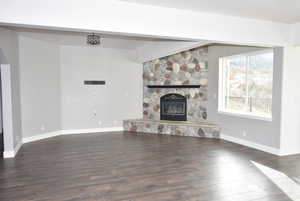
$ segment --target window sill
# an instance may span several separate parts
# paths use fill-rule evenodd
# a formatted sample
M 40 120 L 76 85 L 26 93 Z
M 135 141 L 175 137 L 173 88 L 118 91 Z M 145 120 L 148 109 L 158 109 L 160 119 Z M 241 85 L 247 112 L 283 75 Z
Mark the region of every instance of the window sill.
M 246 113 L 241 113 L 230 111 L 218 111 L 219 114 L 222 114 L 230 116 L 239 117 L 243 118 L 252 119 L 264 121 L 272 122 L 272 117 L 263 116 L 259 116 Z

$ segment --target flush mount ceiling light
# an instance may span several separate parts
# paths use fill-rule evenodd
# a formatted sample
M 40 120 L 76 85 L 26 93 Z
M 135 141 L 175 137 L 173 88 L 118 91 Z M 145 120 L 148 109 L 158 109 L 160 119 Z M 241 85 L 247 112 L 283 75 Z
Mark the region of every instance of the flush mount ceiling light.
M 99 35 L 95 35 L 94 33 L 87 35 L 87 44 L 90 45 L 97 46 L 95 45 L 100 45 L 100 36 Z

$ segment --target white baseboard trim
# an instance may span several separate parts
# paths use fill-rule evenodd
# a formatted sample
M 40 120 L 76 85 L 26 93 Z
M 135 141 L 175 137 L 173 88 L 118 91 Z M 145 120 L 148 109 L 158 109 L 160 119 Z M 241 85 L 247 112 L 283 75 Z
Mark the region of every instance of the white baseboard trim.
M 27 143 L 31 142 L 48 138 L 63 135 L 77 134 L 94 133 L 110 132 L 117 131 L 123 131 L 123 127 L 109 127 L 105 128 L 100 128 L 82 129 L 77 129 L 71 130 L 73 129 L 67 130 L 60 130 L 52 132 L 50 132 L 38 135 L 23 138 L 22 141 L 23 143 Z
M 33 136 L 29 137 L 26 137 L 22 139 L 23 144 L 24 143 L 27 143 L 40 140 L 52 137 L 62 135 L 60 134 L 61 132 L 59 131 L 53 131 L 55 132 L 50 132 L 46 133 Z
M 5 159 L 6 158 L 11 158 L 15 157 L 22 144 L 23 143 L 27 143 L 52 137 L 63 135 L 79 134 L 94 133 L 112 132 L 117 131 L 123 131 L 123 127 L 109 127 L 105 128 L 97 128 L 87 129 L 61 130 L 42 134 L 34 136 L 23 138 L 21 143 L 16 146 L 14 150 L 15 151 L 4 151 L 3 155 Z M 221 139 L 235 143 L 239 144 L 256 149 L 276 155 L 280 156 L 284 155 L 288 155 L 286 154 L 282 154 L 280 150 L 275 148 L 264 145 L 263 145 L 246 140 L 230 136 L 225 134 L 221 134 L 220 137 Z
M 16 156 L 21 147 L 23 143 L 21 141 L 15 148 L 14 150 L 15 154 Z
M 85 129 L 65 130 L 61 130 L 61 135 L 77 134 L 94 133 L 110 132 L 119 131 L 123 131 L 123 127 L 108 127 L 104 128 L 97 128 Z
M 3 158 L 14 158 L 17 154 L 22 145 L 22 143 L 20 143 L 16 145 L 13 151 L 4 151 L 3 154 Z
M 3 154 L 3 158 L 14 158 L 15 156 L 15 152 L 13 151 L 4 151 Z
M 29 137 L 22 138 L 22 143 L 19 143 L 15 148 L 13 151 L 4 151 L 3 153 L 3 157 L 6 158 L 14 158 L 18 152 L 21 147 L 23 143 L 27 143 L 36 141 L 52 137 L 63 135 L 77 134 L 96 133 L 110 132 L 119 131 L 123 131 L 123 127 L 108 127 L 104 128 L 99 128 L 85 129 L 65 130 L 60 130 L 37 135 Z
M 239 144 L 256 149 L 262 151 L 270 153 L 276 155 L 281 156 L 281 154 L 280 149 L 278 149 L 264 145 L 263 145 L 246 140 L 230 136 L 225 134 L 221 134 L 220 137 L 222 139 L 226 141 L 228 141 Z
M 282 150 L 281 148 L 280 155 L 281 156 L 286 156 L 291 155 L 300 154 L 300 150 L 299 149 L 293 150 Z

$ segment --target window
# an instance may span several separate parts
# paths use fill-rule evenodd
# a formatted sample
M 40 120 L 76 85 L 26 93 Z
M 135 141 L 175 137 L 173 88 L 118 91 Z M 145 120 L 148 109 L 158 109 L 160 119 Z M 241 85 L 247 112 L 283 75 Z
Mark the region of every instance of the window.
M 265 50 L 251 53 L 220 58 L 219 63 L 220 67 L 219 76 L 219 112 L 229 113 L 234 115 L 238 115 L 262 119 L 271 120 L 272 116 L 272 94 L 273 72 L 273 50 Z

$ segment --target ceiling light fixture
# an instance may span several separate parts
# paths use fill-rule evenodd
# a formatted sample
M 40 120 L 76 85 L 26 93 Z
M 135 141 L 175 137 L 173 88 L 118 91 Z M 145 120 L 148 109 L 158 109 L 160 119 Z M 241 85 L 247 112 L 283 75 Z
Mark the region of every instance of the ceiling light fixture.
M 99 35 L 95 35 L 94 33 L 87 35 L 87 44 L 90 45 L 97 46 L 95 45 L 100 45 L 100 36 Z

